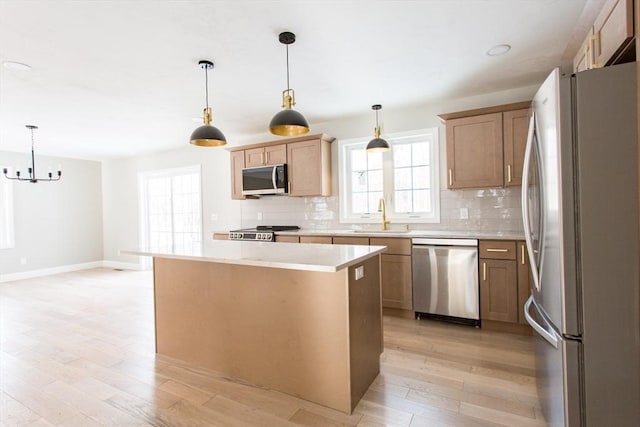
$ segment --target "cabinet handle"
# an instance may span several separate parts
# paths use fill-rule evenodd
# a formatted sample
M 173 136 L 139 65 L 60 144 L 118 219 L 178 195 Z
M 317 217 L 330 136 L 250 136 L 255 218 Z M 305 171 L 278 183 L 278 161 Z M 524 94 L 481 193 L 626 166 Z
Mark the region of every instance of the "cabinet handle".
M 510 184 L 512 182 L 512 178 L 511 165 L 509 165 L 511 164 L 507 165 L 507 180 Z
M 481 280 L 486 281 L 486 271 L 487 269 L 486 262 L 483 262 L 483 279 Z
M 585 66 L 585 69 L 591 69 L 590 47 L 591 42 L 589 41 L 588 43 L 584 45 Z
M 486 252 L 497 252 L 504 253 L 508 252 L 508 249 L 500 248 L 488 248 L 487 247 Z
M 521 246 L 521 264 L 524 265 L 525 265 L 525 246 L 523 243 Z
M 449 182 L 449 186 L 452 186 L 452 169 L 449 169 L 448 172 Z
M 589 44 L 589 49 L 591 54 L 590 57 L 590 61 L 591 67 L 589 68 L 597 68 L 596 61 L 596 55 L 595 51 L 596 43 L 599 40 L 600 32 L 599 30 L 597 33 L 590 37 Z
M 289 194 L 292 193 L 292 185 L 291 181 L 288 181 L 288 183 L 289 189 L 288 187 Z

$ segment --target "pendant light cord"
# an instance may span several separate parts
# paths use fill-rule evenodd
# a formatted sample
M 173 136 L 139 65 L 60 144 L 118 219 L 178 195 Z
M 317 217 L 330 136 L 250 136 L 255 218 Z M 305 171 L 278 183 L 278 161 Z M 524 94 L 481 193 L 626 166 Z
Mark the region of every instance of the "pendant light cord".
M 288 43 L 286 46 L 286 60 L 287 78 L 287 91 L 291 90 L 290 89 L 289 78 L 289 60 L 288 47 Z
M 208 91 L 209 93 L 208 84 L 208 67 L 206 66 L 204 67 L 205 73 L 205 95 L 206 107 L 208 111 L 209 106 L 208 101 Z

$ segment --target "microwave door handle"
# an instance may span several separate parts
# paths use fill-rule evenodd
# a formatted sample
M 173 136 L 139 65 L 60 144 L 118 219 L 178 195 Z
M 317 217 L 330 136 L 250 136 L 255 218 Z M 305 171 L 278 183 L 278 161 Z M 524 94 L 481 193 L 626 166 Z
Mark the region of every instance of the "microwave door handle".
M 524 312 L 525 318 L 528 324 L 541 336 L 554 347 L 558 349 L 558 338 L 555 333 L 547 331 L 543 326 L 536 322 L 530 314 L 530 308 L 533 302 L 533 295 L 530 295 L 524 306 Z
M 524 164 L 522 178 L 522 188 L 521 193 L 522 201 L 521 205 L 522 209 L 525 243 L 529 255 L 530 267 L 533 279 L 533 283 L 536 290 L 540 292 L 540 287 L 537 264 L 534 257 L 534 250 L 531 235 L 531 226 L 529 220 L 529 176 L 531 157 L 533 154 L 533 149 L 535 129 L 535 113 L 532 113 L 530 121 L 524 160 Z
M 277 166 L 274 166 L 272 170 L 272 181 L 273 189 L 276 190 L 277 188 L 276 176 L 277 172 Z

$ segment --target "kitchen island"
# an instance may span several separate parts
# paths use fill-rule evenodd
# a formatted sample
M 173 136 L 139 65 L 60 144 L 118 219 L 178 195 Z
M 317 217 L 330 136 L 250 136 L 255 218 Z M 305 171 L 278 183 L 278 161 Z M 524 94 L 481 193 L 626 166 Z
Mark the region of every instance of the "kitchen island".
M 380 366 L 379 358 L 383 349 L 380 278 L 380 254 L 385 250 L 384 246 L 325 245 L 233 241 L 214 241 L 185 250 L 149 249 L 121 252 L 138 255 L 153 256 L 156 342 L 156 352 L 214 370 L 244 381 L 283 392 L 348 413 L 352 411 L 378 373 Z

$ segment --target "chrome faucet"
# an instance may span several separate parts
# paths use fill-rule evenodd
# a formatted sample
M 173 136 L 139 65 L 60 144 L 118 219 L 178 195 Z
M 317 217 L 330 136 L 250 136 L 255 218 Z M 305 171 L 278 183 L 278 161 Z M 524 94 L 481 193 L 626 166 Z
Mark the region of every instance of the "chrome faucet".
M 377 210 L 382 213 L 382 230 L 387 230 L 390 223 L 390 222 L 386 217 L 386 207 L 385 203 L 384 198 L 380 198 L 378 205 L 378 209 Z

